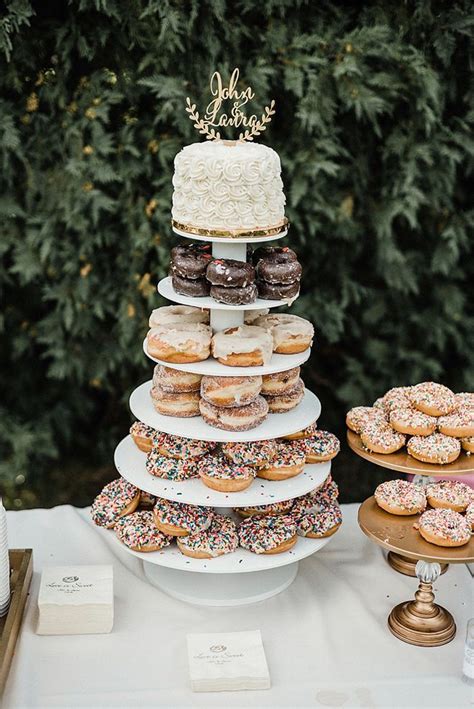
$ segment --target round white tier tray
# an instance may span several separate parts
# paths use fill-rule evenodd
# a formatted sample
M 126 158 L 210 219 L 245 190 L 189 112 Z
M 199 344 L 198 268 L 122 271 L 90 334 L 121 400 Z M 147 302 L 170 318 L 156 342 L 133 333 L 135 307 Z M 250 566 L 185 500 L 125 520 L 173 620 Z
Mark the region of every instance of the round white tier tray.
M 235 237 L 235 238 L 211 236 L 203 236 L 190 233 L 179 229 L 172 225 L 173 232 L 179 235 L 189 239 L 208 242 L 219 243 L 253 243 L 273 241 L 284 237 L 288 234 L 288 229 L 285 229 L 276 235 L 253 237 Z
M 213 490 L 204 485 L 200 479 L 192 479 L 180 482 L 176 482 L 155 477 L 148 473 L 145 466 L 146 454 L 138 449 L 131 437 L 127 436 L 118 445 L 114 454 L 114 463 L 121 476 L 140 489 L 159 497 L 188 504 L 218 507 L 239 507 L 266 504 L 292 499 L 305 494 L 323 484 L 331 471 L 331 463 L 307 464 L 303 473 L 293 478 L 280 481 L 272 481 L 256 478 L 250 487 L 243 491 L 226 493 Z
M 147 350 L 147 341 L 145 337 L 143 344 L 143 350 L 147 357 L 156 363 L 175 369 L 182 371 L 211 376 L 255 376 L 275 373 L 285 371 L 301 365 L 309 359 L 311 352 L 310 348 L 301 353 L 288 355 L 273 353 L 270 363 L 265 365 L 250 367 L 232 367 L 222 364 L 212 357 L 210 357 L 206 360 L 192 363 L 182 364 L 172 363 L 157 359 L 149 354 Z
M 240 312 L 250 310 L 255 310 L 288 306 L 295 301 L 295 297 L 284 300 L 267 300 L 258 298 L 254 303 L 242 305 L 230 305 L 218 302 L 213 298 L 209 296 L 205 297 L 194 297 L 182 295 L 176 292 L 172 286 L 171 277 L 168 276 L 159 281 L 157 288 L 158 292 L 167 299 L 184 305 L 206 309 L 235 311 Z
M 269 414 L 264 422 L 255 428 L 248 431 L 241 432 L 227 431 L 210 426 L 199 416 L 184 418 L 160 415 L 154 408 L 150 394 L 152 382 L 147 381 L 132 392 L 129 402 L 130 410 L 137 419 L 157 430 L 189 438 L 222 442 L 241 441 L 251 441 L 276 438 L 302 430 L 317 420 L 321 412 L 321 403 L 315 394 L 306 389 L 303 400 L 296 408 L 287 413 L 281 414 Z

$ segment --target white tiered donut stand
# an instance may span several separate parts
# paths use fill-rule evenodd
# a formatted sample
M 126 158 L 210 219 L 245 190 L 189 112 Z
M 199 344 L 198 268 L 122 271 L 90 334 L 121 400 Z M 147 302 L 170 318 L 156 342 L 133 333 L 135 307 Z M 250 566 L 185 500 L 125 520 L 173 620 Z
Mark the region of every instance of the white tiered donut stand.
M 216 558 L 203 560 L 186 557 L 173 545 L 160 551 L 146 554 L 131 551 L 117 541 L 121 548 L 143 560 L 144 571 L 150 582 L 171 596 L 192 603 L 211 606 L 232 606 L 264 600 L 286 589 L 297 576 L 298 561 L 320 550 L 332 538 L 314 539 L 298 537 L 297 544 L 288 552 L 272 555 L 257 555 L 239 547 L 235 552 Z M 145 466 L 146 455 L 137 449 L 130 437 L 125 437 L 115 450 L 115 466 L 123 477 L 146 492 L 168 499 L 195 505 L 213 506 L 237 519 L 233 507 L 268 504 L 291 499 L 306 493 L 325 482 L 330 472 L 331 462 L 305 466 L 304 472 L 298 476 L 284 481 L 269 481 L 257 478 L 247 490 L 235 493 L 223 493 L 212 490 L 196 479 L 176 483 L 148 475 Z M 230 441 L 251 441 L 279 437 L 301 430 L 317 420 L 321 411 L 320 402 L 314 394 L 306 389 L 303 400 L 294 410 L 285 414 L 270 414 L 262 424 L 247 432 L 231 432 L 211 427 L 201 417 L 183 418 L 163 416 L 154 411 L 149 392 L 152 382 L 146 382 L 134 390 L 130 398 L 130 408 L 135 417 L 149 426 L 168 433 L 201 440 Z M 260 300 L 248 306 L 223 305 L 210 298 L 192 298 L 176 294 L 168 277 L 158 284 L 159 293 L 173 302 L 210 309 L 210 323 L 214 332 L 243 324 L 245 310 L 278 307 L 289 303 L 285 301 Z M 148 355 L 145 340 L 144 351 L 154 362 L 185 371 L 214 376 L 247 376 L 268 374 L 287 370 L 306 362 L 311 350 L 295 355 L 273 355 L 269 365 L 254 367 L 231 367 L 221 364 L 211 357 L 206 361 L 189 364 L 175 364 L 158 360 Z M 247 241 L 255 242 L 273 241 L 286 235 L 286 228 L 277 236 L 260 236 L 256 238 L 203 237 L 172 228 L 176 233 L 187 238 L 212 242 L 212 253 L 215 258 L 229 258 L 246 261 Z

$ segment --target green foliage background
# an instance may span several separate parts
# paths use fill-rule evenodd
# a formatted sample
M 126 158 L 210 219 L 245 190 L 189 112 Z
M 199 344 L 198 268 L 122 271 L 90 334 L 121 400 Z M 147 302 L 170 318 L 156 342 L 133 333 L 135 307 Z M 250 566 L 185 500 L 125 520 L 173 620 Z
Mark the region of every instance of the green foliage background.
M 131 422 L 126 402 L 132 388 L 151 374 L 141 348 L 149 311 L 161 303 L 154 286 L 167 269 L 169 247 L 174 241 L 169 225 L 173 157 L 183 145 L 198 139 L 183 107 L 188 94 L 204 106 L 208 79 L 215 67 L 226 74 L 239 65 L 243 81 L 251 83 L 262 106 L 275 97 L 278 112 L 264 138 L 281 154 L 291 224 L 290 241 L 306 265 L 303 293 L 292 311 L 311 317 L 319 333 L 305 377 L 324 402 L 322 424 L 343 433 L 344 410 L 350 405 L 370 402 L 388 387 L 433 378 L 461 390 L 472 386 L 474 340 L 472 239 L 474 220 L 471 175 L 473 168 L 473 11 L 471 2 L 414 1 L 349 3 L 276 0 L 149 0 L 73 0 L 47 3 L 13 0 L 5 3 L 0 19 L 0 142 L 1 288 L 5 306 L 0 324 L 2 381 L 0 439 L 1 481 L 8 505 L 17 507 L 65 502 L 85 504 L 112 473 L 112 450 Z M 347 454 L 338 467 L 346 470 L 343 499 L 356 499 L 364 492 L 360 466 Z

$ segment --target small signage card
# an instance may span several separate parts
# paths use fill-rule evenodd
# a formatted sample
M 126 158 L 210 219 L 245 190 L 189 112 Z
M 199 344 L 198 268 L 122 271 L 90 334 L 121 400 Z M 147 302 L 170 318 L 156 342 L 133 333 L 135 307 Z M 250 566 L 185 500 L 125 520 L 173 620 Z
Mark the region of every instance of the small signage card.
M 38 600 L 39 617 L 37 629 L 37 634 L 76 634 L 109 633 L 113 626 L 113 569 L 111 565 L 86 565 L 82 566 L 47 567 L 43 569 Z
M 260 630 L 228 633 L 192 634 L 187 635 L 188 654 L 191 685 L 192 690 L 197 692 L 267 689 L 271 687 L 269 672 L 264 650 Z

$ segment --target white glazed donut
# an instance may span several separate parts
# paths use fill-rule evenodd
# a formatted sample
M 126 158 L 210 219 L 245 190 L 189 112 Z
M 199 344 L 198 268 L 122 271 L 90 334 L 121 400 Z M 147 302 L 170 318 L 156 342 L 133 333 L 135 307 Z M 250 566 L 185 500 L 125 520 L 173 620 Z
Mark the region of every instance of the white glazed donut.
M 273 344 L 271 335 L 262 327 L 243 325 L 238 327 L 229 328 L 215 334 L 212 339 L 212 355 L 221 363 L 230 366 L 256 366 L 269 364 L 272 356 Z
M 209 324 L 209 310 L 183 305 L 172 305 L 170 306 L 164 306 L 153 310 L 149 319 L 149 327 L 154 328 L 163 325 L 178 323 L 186 324 L 195 323 Z
M 212 332 L 210 326 L 199 323 L 172 323 L 168 325 L 162 325 L 150 329 L 147 335 L 147 350 L 151 356 L 164 361 L 176 363 L 190 363 L 204 360 L 209 357 Z

